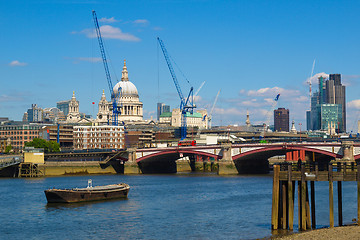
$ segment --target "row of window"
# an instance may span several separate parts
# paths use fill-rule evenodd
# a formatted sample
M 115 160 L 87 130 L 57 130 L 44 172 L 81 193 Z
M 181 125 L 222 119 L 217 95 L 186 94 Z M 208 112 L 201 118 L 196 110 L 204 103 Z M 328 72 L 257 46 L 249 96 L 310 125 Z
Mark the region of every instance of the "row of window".
M 83 145 L 79 144 L 77 145 L 76 145 L 75 149 L 102 149 L 113 148 L 118 149 L 123 148 L 123 145 L 116 144 L 104 145 L 93 144 L 87 145 Z
M 1 130 L 0 135 L 20 135 L 29 134 L 31 135 L 38 134 L 38 131 L 2 131 Z
M 103 142 L 122 142 L 123 139 L 113 139 L 115 140 L 111 139 L 110 140 L 108 139 L 103 139 L 103 141 L 100 139 L 90 139 L 89 141 L 90 143 L 95 142 L 95 143 L 100 142 L 98 143 Z M 79 143 L 80 142 L 86 143 L 88 142 L 87 139 L 77 139 L 77 142 L 76 140 L 74 141 Z
M 74 128 L 74 131 L 78 132 L 87 131 L 93 132 L 93 131 L 97 132 L 101 131 L 99 132 L 110 131 L 123 131 L 123 128 L 105 128 L 99 129 L 101 128 L 88 129 Z
M 74 136 L 79 137 L 94 137 L 109 136 L 120 136 L 121 138 L 122 134 L 123 133 L 99 133 L 95 134 L 78 134 Z
M 0 130 L 0 131 L 3 130 L 22 130 L 26 129 L 31 130 L 37 130 L 40 128 L 36 126 L 3 126 L 5 127 L 1 127 Z

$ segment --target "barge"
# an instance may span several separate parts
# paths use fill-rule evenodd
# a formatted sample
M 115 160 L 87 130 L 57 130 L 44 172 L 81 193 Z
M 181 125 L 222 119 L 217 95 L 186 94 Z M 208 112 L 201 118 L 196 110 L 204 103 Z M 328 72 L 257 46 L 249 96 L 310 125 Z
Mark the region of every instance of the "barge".
M 84 188 L 62 189 L 48 189 L 44 191 L 47 199 L 48 203 L 71 203 L 91 201 L 106 200 L 112 199 L 127 198 L 128 193 L 130 189 L 129 185 L 125 183 L 116 184 L 101 186 L 97 186 L 93 187 L 90 179 L 88 182 L 88 187 Z

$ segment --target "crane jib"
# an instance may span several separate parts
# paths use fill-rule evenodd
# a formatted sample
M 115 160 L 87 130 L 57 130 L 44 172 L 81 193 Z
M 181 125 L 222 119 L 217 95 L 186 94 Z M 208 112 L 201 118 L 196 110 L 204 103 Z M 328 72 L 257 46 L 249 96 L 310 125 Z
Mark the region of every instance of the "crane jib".
M 118 114 L 121 114 L 120 109 L 117 105 L 116 97 L 113 91 L 113 87 L 111 77 L 108 66 L 106 57 L 105 50 L 101 35 L 100 29 L 97 18 L 96 12 L 93 9 L 92 13 L 98 40 L 101 54 L 105 72 L 107 80 L 111 98 L 112 98 L 112 110 L 113 114 L 112 119 L 112 124 L 116 126 L 117 124 L 118 126 Z

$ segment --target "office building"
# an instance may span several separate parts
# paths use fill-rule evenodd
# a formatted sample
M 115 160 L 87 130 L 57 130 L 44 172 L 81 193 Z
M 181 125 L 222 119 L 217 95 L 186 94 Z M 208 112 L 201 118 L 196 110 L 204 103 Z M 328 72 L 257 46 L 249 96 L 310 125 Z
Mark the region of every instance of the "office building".
M 157 103 L 157 118 L 158 122 L 160 119 L 160 115 L 162 115 L 164 113 L 169 113 L 170 111 L 170 106 L 168 105 L 163 104 L 165 103 Z
M 274 130 L 277 131 L 289 132 L 289 109 L 281 108 L 277 108 L 279 109 L 274 110 Z
M 43 110 L 36 105 L 38 104 L 32 104 L 30 109 L 27 110 L 27 121 L 30 122 L 42 122 L 43 120 Z
M 75 150 L 90 149 L 123 149 L 125 145 L 125 139 L 124 126 L 119 126 L 104 125 L 100 126 L 73 126 L 73 146 Z
M 346 132 L 346 100 L 345 87 L 341 83 L 341 74 L 330 74 L 327 80 L 322 76 L 319 77 L 319 90 L 312 94 L 311 101 L 311 110 L 306 113 L 307 121 L 307 130 L 322 130 L 330 132 L 334 132 L 334 128 L 336 133 Z
M 26 142 L 30 142 L 31 141 L 35 138 L 39 138 L 39 130 L 40 130 L 42 126 L 37 124 L 24 124 L 21 122 L 14 122 L 4 125 L 0 125 L 0 138 L 9 138 L 12 149 L 16 152 L 21 152 L 24 148 Z

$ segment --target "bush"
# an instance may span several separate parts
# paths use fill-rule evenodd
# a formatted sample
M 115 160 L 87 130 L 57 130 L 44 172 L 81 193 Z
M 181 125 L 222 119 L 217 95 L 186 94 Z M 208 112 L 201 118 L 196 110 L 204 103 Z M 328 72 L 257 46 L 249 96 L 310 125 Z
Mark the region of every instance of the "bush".
M 51 152 L 58 152 L 60 151 L 60 147 L 59 143 L 58 143 L 54 141 L 47 141 L 43 139 L 35 138 L 30 142 L 25 143 L 25 147 L 29 147 L 40 148 L 44 149 L 45 154 L 46 153 Z

